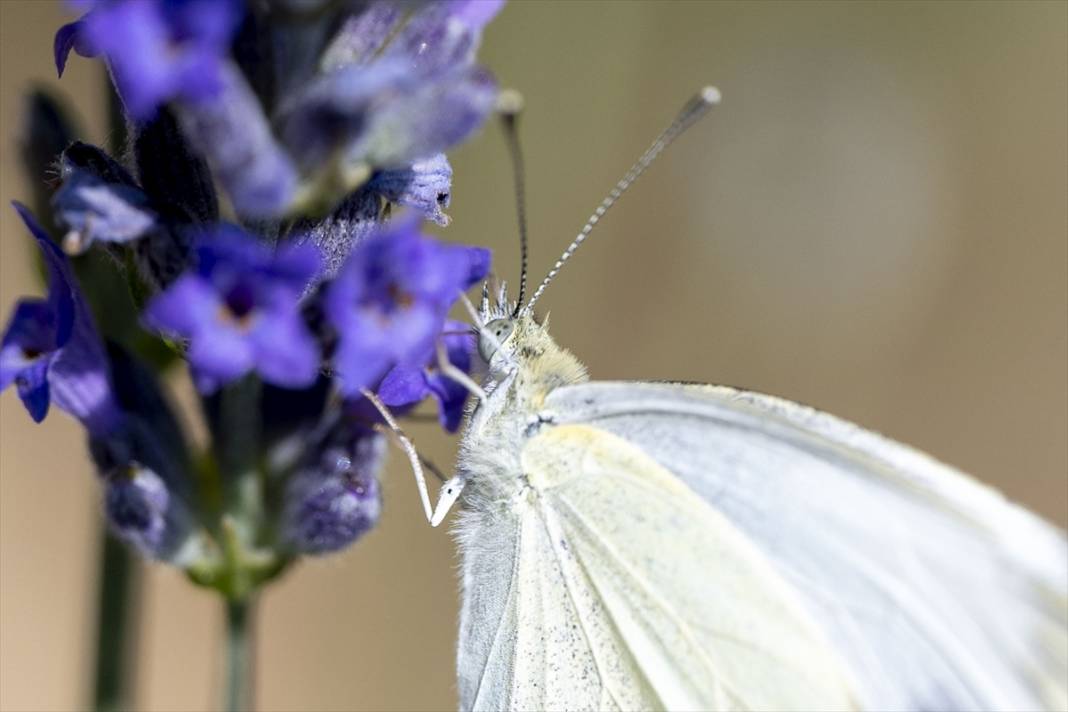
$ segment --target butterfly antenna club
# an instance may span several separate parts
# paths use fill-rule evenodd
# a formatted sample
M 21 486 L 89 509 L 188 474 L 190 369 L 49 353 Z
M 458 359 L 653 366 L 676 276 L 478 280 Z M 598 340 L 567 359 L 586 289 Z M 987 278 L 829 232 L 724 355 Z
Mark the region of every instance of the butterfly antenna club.
M 617 183 L 592 214 L 576 237 L 553 266 L 532 296 L 529 303 L 523 309 L 523 313 L 531 313 L 535 304 L 563 266 L 586 239 L 601 219 L 629 188 L 668 146 L 714 106 L 720 103 L 721 97 L 719 90 L 711 86 L 707 86 L 694 95 L 683 107 L 672 122 L 652 143 L 649 147 Z

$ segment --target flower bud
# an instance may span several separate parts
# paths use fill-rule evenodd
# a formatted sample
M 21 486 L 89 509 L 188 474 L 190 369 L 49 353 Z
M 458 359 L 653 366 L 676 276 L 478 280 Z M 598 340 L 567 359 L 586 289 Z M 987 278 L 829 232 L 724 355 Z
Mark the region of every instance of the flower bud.
M 381 434 L 362 428 L 347 448 L 327 447 L 316 461 L 296 473 L 289 483 L 283 517 L 283 534 L 286 544 L 297 552 L 308 554 L 326 554 L 347 547 L 376 524 L 381 510 L 381 495 L 377 474 L 383 461 L 385 442 Z

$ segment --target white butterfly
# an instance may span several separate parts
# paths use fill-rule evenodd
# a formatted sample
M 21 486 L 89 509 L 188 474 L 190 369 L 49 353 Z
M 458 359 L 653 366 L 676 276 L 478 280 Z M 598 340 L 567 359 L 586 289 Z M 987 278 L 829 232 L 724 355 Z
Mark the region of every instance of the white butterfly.
M 726 710 L 1063 710 L 1068 704 L 1068 547 L 1062 533 L 976 481 L 916 451 L 826 414 L 777 398 L 717 386 L 588 381 L 584 367 L 533 319 L 532 304 L 590 229 L 584 229 L 525 307 L 510 303 L 502 289 L 493 308 L 483 291 L 479 348 L 490 369 L 462 438 L 459 473 L 443 486 L 433 524 L 462 496 L 456 532 L 462 556 L 463 601 L 457 659 L 462 710 L 661 709 Z M 595 213 L 593 224 L 661 149 L 719 96 L 708 92 L 686 109 Z

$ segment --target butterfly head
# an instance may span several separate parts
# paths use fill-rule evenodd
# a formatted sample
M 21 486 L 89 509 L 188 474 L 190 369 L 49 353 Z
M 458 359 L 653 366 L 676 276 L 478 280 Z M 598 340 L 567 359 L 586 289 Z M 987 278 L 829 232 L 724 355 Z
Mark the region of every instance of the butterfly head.
M 479 354 L 488 367 L 490 381 L 493 386 L 517 376 L 515 383 L 542 395 L 553 387 L 585 379 L 585 369 L 570 353 L 556 344 L 548 332 L 548 317 L 539 323 L 530 309 L 518 309 L 516 303 L 508 300 L 505 288 L 502 284 L 497 291 L 495 303 L 490 304 L 487 287 L 483 291 L 483 299 L 479 313 L 480 321 L 478 346 Z
M 493 302 L 490 298 L 490 289 L 488 283 L 483 285 L 481 304 L 479 309 L 478 350 L 481 357 L 492 371 L 505 371 L 516 363 L 517 344 L 529 327 L 526 323 L 534 320 L 521 313 L 516 302 L 509 301 L 506 283 L 502 282 L 496 286 Z M 517 331 L 517 326 L 522 322 L 521 326 Z
M 512 338 L 515 333 L 515 318 L 506 317 L 493 320 L 488 323 L 480 330 L 478 346 L 479 354 L 487 364 L 491 364 L 495 355 L 500 351 L 504 354 L 509 354 L 512 350 Z

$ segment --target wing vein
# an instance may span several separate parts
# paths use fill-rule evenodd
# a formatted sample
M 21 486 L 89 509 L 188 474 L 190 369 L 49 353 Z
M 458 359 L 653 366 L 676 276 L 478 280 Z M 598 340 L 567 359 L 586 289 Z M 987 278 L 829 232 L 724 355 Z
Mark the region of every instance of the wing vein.
M 739 709 L 747 709 L 739 692 L 719 678 L 715 673 L 715 665 L 704 653 L 704 647 L 693 638 L 688 625 L 662 596 L 650 586 L 647 580 L 625 561 L 602 533 L 565 498 L 558 494 L 555 498 L 570 514 L 577 525 L 585 530 L 590 540 L 642 590 L 672 622 L 686 641 L 698 652 L 698 656 L 712 677 L 717 687 L 722 687 Z M 732 636 L 728 636 L 706 627 L 716 637 L 737 642 Z M 606 608 L 609 616 L 618 630 L 620 626 L 613 612 Z M 577 550 L 575 555 L 588 573 L 589 568 Z M 592 574 L 588 574 L 592 585 L 601 593 L 600 587 Z
M 552 514 L 543 504 L 538 507 L 540 522 L 547 537 L 556 562 L 560 569 L 567 593 L 588 648 L 595 665 L 602 687 L 608 694 L 618 709 L 622 710 L 623 706 L 614 692 L 608 684 L 608 677 L 605 672 L 604 665 L 593 643 L 578 605 L 571 582 L 564 567 L 564 563 L 558 549 L 558 538 L 551 529 L 548 519 Z
M 512 568 L 508 586 L 507 599 L 502 611 L 495 630 L 493 639 L 479 676 L 479 684 L 473 699 L 472 709 L 479 709 L 479 701 L 481 697 L 484 684 L 487 678 L 487 671 L 498 650 L 508 615 L 515 605 L 515 583 L 518 576 L 520 557 L 520 547 L 523 534 L 522 527 L 518 527 L 514 546 Z M 510 655 L 512 659 L 508 668 L 514 669 L 515 661 L 515 646 L 513 645 Z M 514 692 L 510 689 L 509 696 Z

